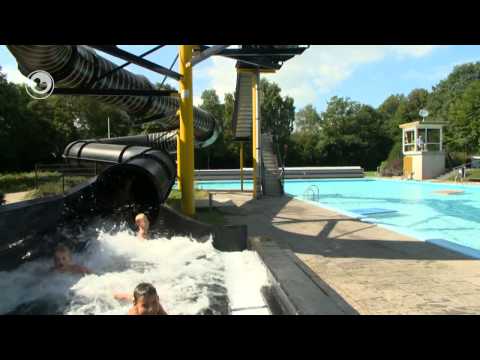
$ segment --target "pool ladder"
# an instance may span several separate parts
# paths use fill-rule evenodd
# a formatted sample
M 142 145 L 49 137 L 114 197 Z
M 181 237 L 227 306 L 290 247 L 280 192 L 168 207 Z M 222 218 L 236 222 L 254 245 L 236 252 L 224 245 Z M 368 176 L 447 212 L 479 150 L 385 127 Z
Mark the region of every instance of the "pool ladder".
M 303 196 L 303 198 L 309 200 L 314 201 L 318 201 L 320 197 L 320 188 L 317 186 L 319 185 L 311 185 L 304 191 Z

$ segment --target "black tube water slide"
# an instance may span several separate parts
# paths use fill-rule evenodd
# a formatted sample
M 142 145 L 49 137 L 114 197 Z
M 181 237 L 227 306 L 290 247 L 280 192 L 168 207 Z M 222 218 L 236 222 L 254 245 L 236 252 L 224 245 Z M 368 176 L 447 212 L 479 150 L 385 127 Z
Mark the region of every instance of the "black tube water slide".
M 176 152 L 177 144 L 179 98 L 171 96 L 102 96 L 95 96 L 98 100 L 122 109 L 135 118 L 143 118 L 157 123 L 163 131 L 149 134 L 103 139 L 80 140 L 69 144 L 64 151 L 64 158 L 78 166 L 90 162 L 104 165 L 100 175 L 69 191 L 66 195 L 3 206 L 0 211 L 0 270 L 27 258 L 33 243 L 60 224 L 67 223 L 75 218 L 107 212 L 133 204 L 135 209 L 149 213 L 153 219 L 159 214 L 161 204 L 167 199 L 176 179 L 176 166 L 172 155 Z M 144 76 L 136 75 L 124 69 L 112 71 L 118 66 L 102 57 L 88 46 L 65 45 L 8 45 L 8 49 L 15 56 L 20 72 L 26 76 L 37 70 L 48 71 L 53 78 L 58 88 L 153 90 L 154 86 Z M 194 108 L 194 125 L 195 147 L 202 148 L 214 143 L 220 131 L 216 119 L 201 109 Z
M 177 113 L 179 106 L 179 98 L 171 96 L 103 96 L 95 96 L 98 100 L 125 110 L 132 117 L 149 119 L 149 121 L 156 121 L 163 131 L 157 133 L 109 139 L 87 140 L 77 141 L 67 146 L 64 152 L 64 157 L 77 165 L 82 162 L 106 163 L 110 165 L 117 164 L 101 174 L 98 180 L 99 184 L 98 196 L 105 199 L 104 203 L 118 204 L 124 193 L 132 192 L 135 201 L 153 201 L 159 204 L 165 201 L 175 180 L 175 166 L 173 160 L 169 155 L 175 153 L 179 120 Z M 146 77 L 134 74 L 124 69 L 115 70 L 117 65 L 98 55 L 91 47 L 72 45 L 9 45 L 8 48 L 17 60 L 20 71 L 26 76 L 36 70 L 48 71 L 55 81 L 55 87 L 64 88 L 98 89 L 153 90 L 154 86 Z M 201 109 L 194 108 L 195 147 L 205 147 L 216 141 L 219 131 L 216 120 L 208 113 Z

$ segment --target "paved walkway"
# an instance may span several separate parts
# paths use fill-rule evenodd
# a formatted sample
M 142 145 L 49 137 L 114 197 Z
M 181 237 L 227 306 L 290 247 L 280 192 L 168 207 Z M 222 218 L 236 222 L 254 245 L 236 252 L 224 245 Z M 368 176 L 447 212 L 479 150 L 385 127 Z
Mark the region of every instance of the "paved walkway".
M 5 204 L 9 204 L 17 202 L 23 201 L 27 195 L 30 191 L 23 191 L 25 192 L 10 193 L 6 193 L 5 196 Z
M 457 253 L 369 224 L 287 197 L 275 198 L 267 198 L 257 201 L 251 199 L 251 194 L 241 193 L 215 193 L 213 197 L 214 203 L 224 213 L 231 224 L 248 224 L 249 236 L 264 236 L 272 238 L 282 246 L 289 247 L 305 264 L 334 289 L 361 314 L 480 314 L 480 261 L 471 259 Z

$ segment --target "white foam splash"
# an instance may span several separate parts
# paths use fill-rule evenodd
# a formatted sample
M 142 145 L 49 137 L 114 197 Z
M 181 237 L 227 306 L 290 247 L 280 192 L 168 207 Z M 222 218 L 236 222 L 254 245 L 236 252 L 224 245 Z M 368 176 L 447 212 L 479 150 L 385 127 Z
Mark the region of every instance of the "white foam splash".
M 222 298 L 231 297 L 235 304 L 247 304 L 246 297 L 250 297 L 250 303 L 258 304 L 259 288 L 266 283 L 265 270 L 254 252 L 248 251 L 233 253 L 222 253 L 214 248 L 211 239 L 203 244 L 186 237 L 159 238 L 141 242 L 130 230 L 123 230 L 113 234 L 105 231 L 85 232 L 83 236 L 93 236 L 86 250 L 79 254 L 74 254 L 74 261 L 91 269 L 95 274 L 83 276 L 53 273 L 49 271 L 52 265 L 51 259 L 38 260 L 25 264 L 12 272 L 0 272 L 0 288 L 3 294 L 0 298 L 0 314 L 13 311 L 18 305 L 43 299 L 47 303 L 69 303 L 63 312 L 67 314 L 126 314 L 131 304 L 127 302 L 120 302 L 114 299 L 113 293 L 132 293 L 136 285 L 141 282 L 150 282 L 156 287 L 162 305 L 169 314 L 198 314 L 212 307 L 212 295 Z

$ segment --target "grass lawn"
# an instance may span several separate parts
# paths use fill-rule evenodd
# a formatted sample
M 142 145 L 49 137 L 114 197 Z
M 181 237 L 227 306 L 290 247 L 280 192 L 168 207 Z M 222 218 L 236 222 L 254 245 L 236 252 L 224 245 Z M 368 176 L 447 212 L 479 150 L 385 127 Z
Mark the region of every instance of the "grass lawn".
M 467 172 L 467 179 L 470 180 L 475 180 L 480 181 L 480 169 L 468 169 Z
M 480 182 L 480 169 L 467 169 L 466 177 L 465 177 L 464 181 Z M 447 180 L 450 181 L 455 181 L 455 175 L 451 175 Z
M 227 222 L 222 212 L 215 208 L 211 210 L 208 208 L 197 208 L 196 213 L 194 218 L 200 221 L 213 225 L 223 225 L 227 223 Z M 180 198 L 181 200 L 181 194 L 178 190 L 172 189 L 169 197 L 166 202 L 169 205 L 178 211 L 180 211 L 181 207 Z M 200 200 L 204 200 L 208 199 L 208 192 L 203 190 L 195 190 L 195 199 Z
M 366 177 L 377 177 L 378 175 L 376 171 L 364 171 L 365 178 Z
M 47 196 L 63 194 L 62 183 L 62 178 L 60 173 L 52 172 L 46 172 L 38 173 L 39 181 L 38 188 L 35 189 L 35 172 L 20 173 L 0 174 L 0 203 L 1 205 L 2 194 L 26 191 L 30 191 L 24 200 L 28 200 Z M 197 208 L 195 218 L 200 221 L 214 225 L 221 225 L 226 224 L 226 220 L 224 216 L 218 209 Z M 181 207 L 180 203 L 181 194 L 178 190 L 173 189 L 166 203 L 179 211 Z M 77 176 L 78 177 L 65 177 L 65 191 L 87 180 L 89 178 Z M 203 190 L 195 190 L 195 199 L 208 199 L 208 192 Z
M 35 172 L 22 172 L 20 173 L 8 173 L 0 174 L 0 192 L 7 193 L 12 193 L 33 190 L 35 186 Z M 61 173 L 51 172 L 38 172 L 38 176 L 41 182 L 45 182 L 58 181 Z
M 48 181 L 44 181 L 44 179 L 40 182 L 38 188 L 30 192 L 25 200 L 38 198 L 48 196 L 54 195 L 63 194 L 63 190 L 68 191 L 71 188 L 76 186 L 80 184 L 88 179 L 88 177 L 77 176 L 73 177 L 65 177 L 64 189 L 63 189 L 62 180 L 61 176 L 57 176 L 56 178 Z

